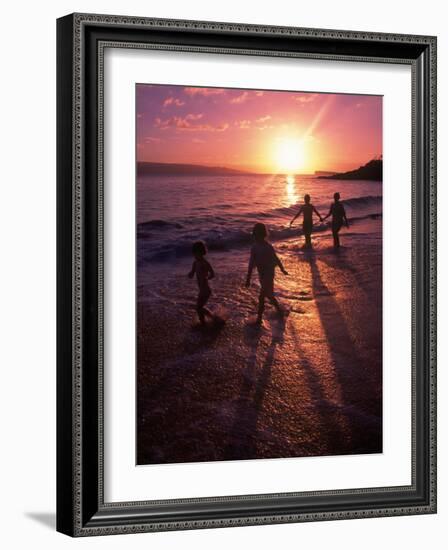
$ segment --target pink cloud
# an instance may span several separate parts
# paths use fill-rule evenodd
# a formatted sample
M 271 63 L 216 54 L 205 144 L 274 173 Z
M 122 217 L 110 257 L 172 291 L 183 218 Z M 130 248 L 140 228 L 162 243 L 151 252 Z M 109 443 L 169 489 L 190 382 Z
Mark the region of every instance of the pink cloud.
M 234 125 L 241 129 L 246 129 L 250 128 L 251 124 L 251 121 L 249 120 L 238 120 L 240 121 L 235 121 Z
M 301 95 L 296 95 L 292 96 L 292 99 L 298 102 L 303 104 L 313 102 L 318 96 L 318 94 L 299 94 Z
M 203 118 L 203 114 L 189 114 L 184 117 L 180 117 L 174 116 L 164 120 L 158 117 L 154 120 L 154 127 L 155 127 L 161 130 L 166 130 L 172 128 L 181 131 L 198 131 L 219 132 L 227 130 L 230 125 L 226 123 L 213 126 L 210 124 L 201 124 L 196 122 Z
M 235 126 L 241 129 L 250 129 L 248 128 L 265 129 L 273 126 L 264 124 L 272 118 L 270 115 L 265 115 L 267 116 L 260 117 L 254 120 L 242 119 L 244 120 L 238 120 L 234 122 Z
M 187 95 L 194 96 L 199 95 L 204 96 L 221 95 L 225 93 L 225 89 L 215 88 L 206 88 L 190 87 L 186 87 L 185 86 L 184 91 Z
M 246 101 L 249 95 L 249 94 L 246 90 L 239 95 L 235 97 L 230 100 L 230 103 L 235 104 L 240 104 Z
M 222 132 L 228 129 L 229 128 L 229 124 L 228 123 L 224 123 L 215 126 L 209 125 L 203 125 L 199 127 L 200 131 L 205 131 Z
M 180 99 L 176 99 L 172 97 L 169 97 L 163 101 L 163 107 L 168 107 L 166 106 L 174 105 L 179 107 L 185 105 L 185 102 L 181 101 Z

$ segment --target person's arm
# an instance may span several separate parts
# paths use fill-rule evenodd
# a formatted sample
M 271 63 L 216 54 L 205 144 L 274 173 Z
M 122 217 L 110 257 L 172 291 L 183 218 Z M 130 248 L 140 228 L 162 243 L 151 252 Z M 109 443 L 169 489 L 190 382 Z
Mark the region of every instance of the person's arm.
M 319 218 L 320 221 L 323 221 L 323 218 L 322 217 L 314 206 L 313 205 L 313 209 L 316 214 Z
M 328 214 L 322 219 L 325 220 L 332 215 L 333 211 L 333 203 L 330 207 Z
M 207 262 L 208 274 L 208 278 L 209 280 L 214 278 L 215 276 L 214 270 L 209 262 Z
M 276 265 L 279 267 L 283 274 L 288 275 L 288 273 L 285 269 L 280 259 L 276 253 L 274 249 L 273 252 Z
M 300 207 L 299 211 L 297 213 L 293 218 L 290 223 L 290 226 L 292 226 L 293 222 L 299 217 L 302 212 L 302 208 L 304 207 Z
M 190 278 L 194 278 L 193 277 L 196 271 L 196 263 L 194 260 L 191 271 L 188 273 L 188 277 Z
M 253 269 L 255 264 L 255 260 L 253 248 L 251 251 L 250 258 L 249 262 L 247 275 L 246 282 L 246 287 L 249 287 Z

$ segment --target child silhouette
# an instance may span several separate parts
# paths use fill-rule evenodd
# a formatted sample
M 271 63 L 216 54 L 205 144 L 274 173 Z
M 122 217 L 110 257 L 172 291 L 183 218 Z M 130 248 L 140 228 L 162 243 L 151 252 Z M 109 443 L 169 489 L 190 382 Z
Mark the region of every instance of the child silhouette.
M 192 247 L 192 253 L 195 259 L 193 263 L 191 271 L 188 273 L 188 277 L 192 279 L 196 273 L 196 276 L 199 290 L 196 309 L 201 325 L 205 325 L 205 316 L 208 316 L 213 319 L 213 315 L 205 306 L 209 299 L 212 292 L 208 281 L 213 278 L 215 274 L 211 265 L 204 257 L 208 253 L 205 244 L 201 241 L 196 241 Z
M 280 315 L 284 313 L 274 295 L 274 289 L 275 267 L 278 266 L 284 275 L 288 275 L 276 253 L 272 245 L 267 240 L 268 233 L 265 224 L 261 223 L 256 223 L 252 232 L 255 242 L 252 247 L 250 257 L 246 282 L 246 287 L 250 286 L 252 272 L 255 266 L 258 272 L 261 289 L 260 290 L 258 308 L 256 323 L 261 325 L 265 304 L 265 300 L 267 297 Z

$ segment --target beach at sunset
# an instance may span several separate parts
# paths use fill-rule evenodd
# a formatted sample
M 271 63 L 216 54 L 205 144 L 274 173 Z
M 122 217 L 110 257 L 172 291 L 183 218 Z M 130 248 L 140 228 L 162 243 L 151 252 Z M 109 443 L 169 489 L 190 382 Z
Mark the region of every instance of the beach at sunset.
M 137 86 L 137 251 L 137 464 L 322 456 L 382 452 L 382 108 L 381 97 L 141 85 Z M 261 289 L 256 267 L 249 286 L 245 285 L 255 224 L 263 224 L 286 274 L 276 266 L 272 295 L 284 312 L 281 316 L 267 299 L 264 314 L 257 318 Z M 336 230 L 341 246 L 335 241 L 335 193 L 339 193 L 344 215 Z M 196 265 L 211 266 L 213 276 L 204 283 Z M 310 203 L 311 227 L 299 216 L 307 199 Z M 193 242 L 205 244 L 206 256 L 192 254 Z M 305 232 L 310 231 L 311 246 L 305 246 Z M 206 310 L 200 310 L 201 296 L 205 296 Z

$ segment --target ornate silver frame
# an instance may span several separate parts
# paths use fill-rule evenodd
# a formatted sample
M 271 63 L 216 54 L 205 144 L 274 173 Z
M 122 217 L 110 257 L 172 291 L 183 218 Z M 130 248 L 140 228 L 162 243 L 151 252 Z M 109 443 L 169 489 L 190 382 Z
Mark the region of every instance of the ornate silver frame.
M 58 20 L 58 519 L 57 530 L 73 536 L 83 536 L 153 531 L 432 513 L 436 512 L 436 38 L 432 37 L 190 21 L 167 20 L 87 14 L 74 14 Z M 412 108 L 413 268 L 412 278 L 413 342 L 412 365 L 413 387 L 412 485 L 366 489 L 156 501 L 104 503 L 103 476 L 103 115 L 104 49 L 108 48 L 141 48 L 226 54 L 255 55 L 408 64 L 412 67 Z

